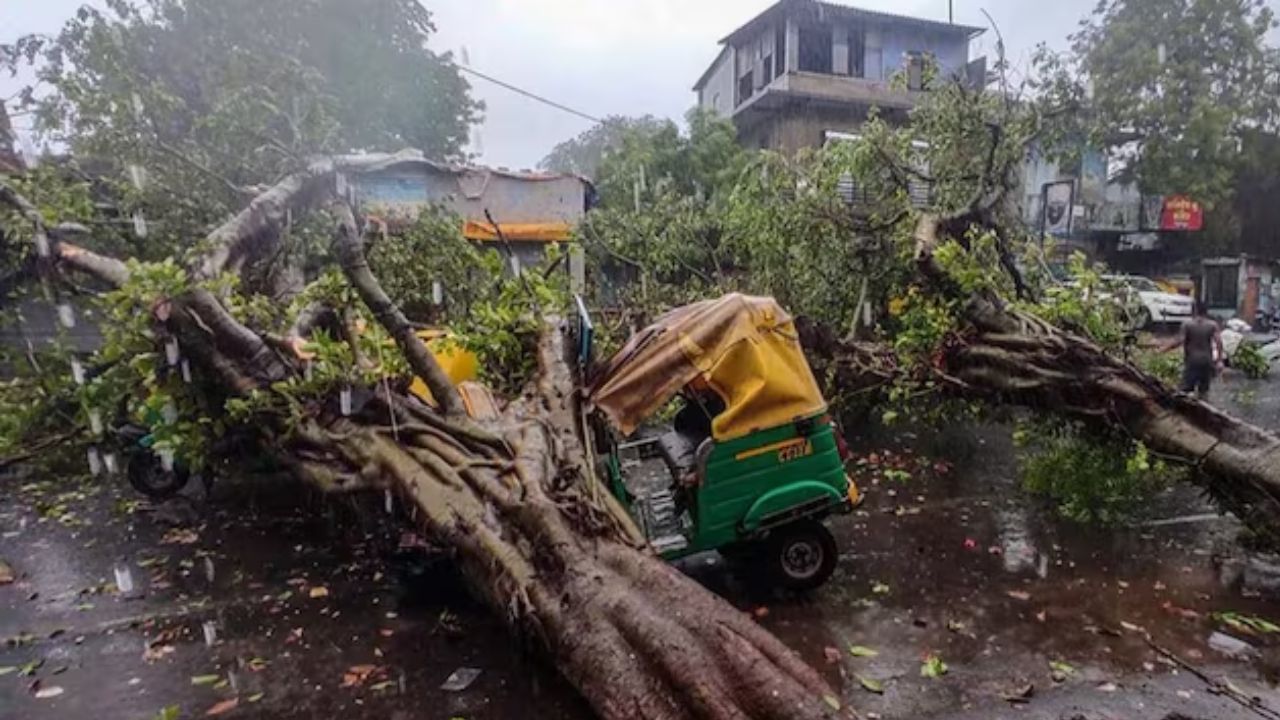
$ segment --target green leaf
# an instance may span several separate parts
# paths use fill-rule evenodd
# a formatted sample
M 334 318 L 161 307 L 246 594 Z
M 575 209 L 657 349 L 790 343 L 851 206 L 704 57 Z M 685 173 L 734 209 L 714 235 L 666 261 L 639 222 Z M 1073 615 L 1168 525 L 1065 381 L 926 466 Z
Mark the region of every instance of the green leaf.
M 1234 629 L 1248 633 L 1258 633 L 1265 634 L 1280 633 L 1280 627 L 1264 618 L 1233 612 L 1220 612 L 1212 614 L 1214 619 Z
M 1069 677 L 1075 674 L 1076 670 L 1073 666 L 1063 661 L 1056 660 L 1049 663 L 1050 668 L 1053 673 L 1065 677 Z
M 857 678 L 862 687 L 869 692 L 876 694 L 884 694 L 884 688 L 883 683 L 874 679 L 865 677 L 859 675 Z
M 824 695 L 823 699 L 826 704 L 834 710 L 839 711 L 842 706 L 838 698 L 831 695 Z
M 202 675 L 192 676 L 190 679 L 192 686 L 199 686 L 212 685 L 217 683 L 221 680 L 221 676 L 216 674 L 209 674 L 207 675 Z
M 922 677 L 931 678 L 938 678 L 946 674 L 950 670 L 938 655 L 928 655 L 921 667 L 920 673 Z
M 17 671 L 19 669 L 15 666 L 0 666 L 0 677 Z
M 879 654 L 877 650 L 867 647 L 859 645 L 853 645 L 849 647 L 849 652 L 853 657 L 866 658 L 876 657 Z

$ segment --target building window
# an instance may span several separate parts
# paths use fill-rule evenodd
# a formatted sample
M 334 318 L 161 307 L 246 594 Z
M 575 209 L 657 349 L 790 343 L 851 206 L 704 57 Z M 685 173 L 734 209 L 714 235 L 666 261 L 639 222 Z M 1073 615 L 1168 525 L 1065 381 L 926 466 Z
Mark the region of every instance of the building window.
M 848 72 L 851 77 L 861 78 L 865 76 L 865 28 L 860 25 L 850 27 L 849 36 L 849 63 Z
M 919 51 L 907 51 L 906 57 L 907 89 L 917 91 L 924 89 L 924 70 L 926 59 L 926 53 Z
M 786 64 L 786 36 L 785 25 L 781 25 L 776 29 L 774 42 L 775 50 L 774 55 L 777 59 L 776 66 L 776 75 L 781 75 L 787 71 Z
M 1213 265 L 1204 267 L 1204 302 L 1207 307 L 1217 309 L 1236 309 L 1238 304 L 1238 291 L 1239 265 Z
M 833 66 L 832 56 L 833 52 L 832 34 L 830 28 L 821 26 L 813 28 L 800 28 L 799 33 L 799 71 L 832 74 Z
M 750 99 L 754 92 L 754 71 L 749 71 L 739 78 L 737 92 L 737 104 L 740 105 Z

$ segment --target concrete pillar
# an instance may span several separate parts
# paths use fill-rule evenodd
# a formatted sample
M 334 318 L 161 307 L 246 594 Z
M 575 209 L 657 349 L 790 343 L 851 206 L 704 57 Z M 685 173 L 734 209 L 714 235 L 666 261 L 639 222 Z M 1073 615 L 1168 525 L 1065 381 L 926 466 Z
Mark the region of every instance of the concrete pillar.
M 848 75 L 850 66 L 849 57 L 850 50 L 849 41 L 849 30 L 847 26 L 835 24 L 832 28 L 832 39 L 833 47 L 831 72 L 836 75 Z
M 799 28 L 796 22 L 793 18 L 787 18 L 786 23 L 786 70 L 793 73 L 799 69 Z

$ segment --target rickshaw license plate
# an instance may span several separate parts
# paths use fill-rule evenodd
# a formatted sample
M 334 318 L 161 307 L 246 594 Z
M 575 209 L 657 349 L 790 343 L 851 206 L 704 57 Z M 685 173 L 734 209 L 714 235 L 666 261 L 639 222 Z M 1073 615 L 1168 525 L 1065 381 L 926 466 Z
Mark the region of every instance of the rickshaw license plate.
M 811 441 L 798 439 L 782 447 L 778 450 L 778 462 L 785 463 L 805 457 L 813 454 L 813 446 Z

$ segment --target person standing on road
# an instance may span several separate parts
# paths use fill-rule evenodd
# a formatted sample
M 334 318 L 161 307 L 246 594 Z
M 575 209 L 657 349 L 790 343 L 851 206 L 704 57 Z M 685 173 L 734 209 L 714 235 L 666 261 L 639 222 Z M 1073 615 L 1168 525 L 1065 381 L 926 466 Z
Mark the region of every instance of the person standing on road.
M 1184 349 L 1184 368 L 1181 388 L 1183 392 L 1196 392 L 1202 399 L 1208 392 L 1214 375 L 1221 369 L 1225 354 L 1220 329 L 1216 321 L 1208 317 L 1204 307 L 1200 302 L 1195 302 L 1194 318 L 1184 323 L 1178 335 L 1163 347 L 1163 351 L 1169 352 L 1180 346 Z

